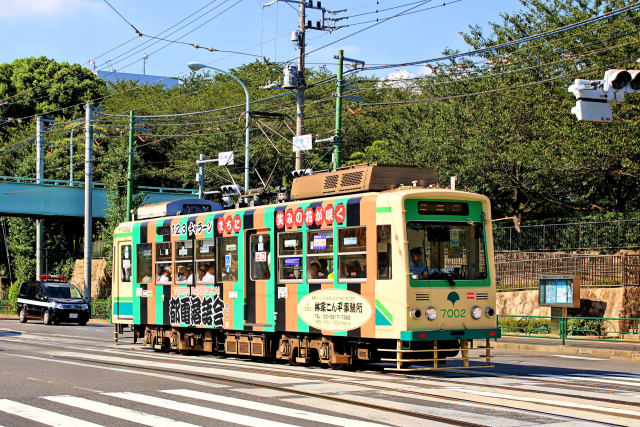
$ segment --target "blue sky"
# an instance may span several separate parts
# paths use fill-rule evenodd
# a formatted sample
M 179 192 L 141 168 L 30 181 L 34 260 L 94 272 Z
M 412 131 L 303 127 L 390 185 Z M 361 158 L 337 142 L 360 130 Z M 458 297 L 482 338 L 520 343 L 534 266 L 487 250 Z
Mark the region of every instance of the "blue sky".
M 142 74 L 144 52 L 149 55 L 146 64 L 146 74 L 177 76 L 187 74 L 186 62 L 195 61 L 226 69 L 254 60 L 249 56 L 206 51 L 183 45 L 138 38 L 120 47 L 115 48 L 135 36 L 135 31 L 102 0 L 0 0 L 0 39 L 4 42 L 0 51 L 0 63 L 10 62 L 17 58 L 43 55 L 56 60 L 87 65 L 87 61 L 113 49 L 95 60 L 98 69 Z M 297 52 L 290 38 L 298 23 L 296 6 L 279 3 L 263 9 L 261 5 L 268 0 L 189 0 L 180 2 L 164 0 L 108 0 L 118 11 L 144 34 L 155 35 L 173 26 L 196 11 L 200 11 L 162 36 L 172 40 L 178 40 L 218 49 L 240 51 L 267 57 L 271 61 L 281 62 L 296 58 Z M 446 0 L 447 5 L 392 19 L 311 54 L 307 59 L 307 63 L 331 63 L 338 49 L 344 49 L 345 56 L 364 60 L 369 64 L 404 62 L 438 56 L 445 47 L 468 50 L 459 33 L 476 24 L 484 26 L 490 21 L 500 21 L 500 12 L 513 12 L 521 7 L 518 0 Z M 387 17 L 416 6 L 416 10 L 442 5 L 443 0 L 436 0 L 422 4 L 409 0 L 323 0 L 322 5 L 329 10 L 348 9 L 337 16 L 351 16 L 337 24 L 354 23 Z M 342 29 L 332 32 L 308 31 L 307 49 L 312 50 L 371 25 L 366 24 Z M 400 6 L 392 10 L 354 17 L 353 15 Z M 319 20 L 319 11 L 309 11 L 309 19 Z M 422 71 L 414 67 L 410 72 L 418 75 Z

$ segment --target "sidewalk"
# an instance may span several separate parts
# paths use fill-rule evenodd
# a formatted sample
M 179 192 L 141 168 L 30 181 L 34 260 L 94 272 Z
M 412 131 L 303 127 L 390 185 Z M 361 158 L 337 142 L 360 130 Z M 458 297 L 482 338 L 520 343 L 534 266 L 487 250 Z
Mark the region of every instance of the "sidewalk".
M 626 359 L 640 362 L 640 343 L 625 342 L 573 340 L 566 340 L 564 346 L 561 339 L 528 337 L 524 337 L 506 336 L 493 343 L 496 349 L 524 350 L 529 351 L 559 353 L 563 354 L 600 356 Z

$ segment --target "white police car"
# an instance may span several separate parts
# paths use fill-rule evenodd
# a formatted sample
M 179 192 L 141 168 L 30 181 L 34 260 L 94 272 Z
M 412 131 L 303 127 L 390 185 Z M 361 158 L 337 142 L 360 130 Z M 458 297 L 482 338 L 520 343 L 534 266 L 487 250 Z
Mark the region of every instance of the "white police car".
M 39 281 L 23 281 L 18 292 L 17 311 L 20 322 L 24 323 L 29 319 L 42 319 L 44 324 L 67 322 L 77 323 L 85 326 L 90 316 L 88 305 L 76 287 L 66 281 L 66 276 L 41 275 Z

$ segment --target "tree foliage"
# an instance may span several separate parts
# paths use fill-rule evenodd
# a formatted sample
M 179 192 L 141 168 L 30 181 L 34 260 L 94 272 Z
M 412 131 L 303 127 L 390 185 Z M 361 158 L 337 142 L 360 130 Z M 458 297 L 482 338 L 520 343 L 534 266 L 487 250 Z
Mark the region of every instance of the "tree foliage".
M 443 186 L 455 174 L 461 188 L 486 194 L 493 201 L 494 216 L 516 215 L 529 222 L 588 218 L 634 216 L 640 211 L 640 147 L 637 120 L 640 103 L 637 95 L 628 95 L 625 103 L 614 106 L 614 122 L 606 125 L 577 122 L 570 112 L 575 100 L 566 90 L 575 78 L 601 79 L 607 67 L 633 68 L 637 54 L 640 19 L 635 11 L 497 50 L 485 48 L 582 21 L 632 3 L 626 0 L 521 0 L 521 9 L 485 27 L 473 26 L 461 35 L 471 50 L 483 50 L 474 56 L 461 56 L 429 65 L 430 73 L 398 82 L 352 73 L 347 79 L 356 80 L 354 93 L 367 99 L 363 105 L 346 104 L 343 112 L 344 158 L 347 165 L 368 162 L 414 165 L 435 168 Z M 11 102 L 0 106 L 1 118 L 30 117 L 37 113 L 61 121 L 82 116 L 82 104 L 92 98 L 105 112 L 96 116 L 94 146 L 94 180 L 104 182 L 110 194 L 107 218 L 98 232 L 108 242 L 114 227 L 124 217 L 129 110 L 135 113 L 134 184 L 194 189 L 195 162 L 200 154 L 213 159 L 222 151 L 235 152 L 235 165 L 225 168 L 207 164 L 205 182 L 207 191 L 232 182 L 242 183 L 244 171 L 244 92 L 236 81 L 223 74 L 195 72 L 171 89 L 129 81 L 106 85 L 84 68 L 41 58 L 27 58 L 0 65 L 0 98 Z M 260 88 L 282 76 L 282 66 L 256 61 L 229 71 L 247 85 L 252 102 L 251 108 L 250 187 L 282 185 L 294 165 L 291 141 L 295 128 L 295 93 Z M 332 136 L 335 117 L 333 69 L 319 68 L 306 70 L 305 131 L 320 140 Z M 47 131 L 46 178 L 68 179 L 69 173 L 69 136 L 74 123 Z M 12 219 L 10 229 L 17 274 L 28 275 L 33 268 L 32 220 Z M 0 158 L 1 175 L 34 176 L 35 166 L 34 144 L 28 144 Z M 0 126 L 0 152 L 36 134 L 31 118 Z M 305 156 L 305 166 L 319 170 L 331 167 L 331 143 L 321 143 Z M 75 128 L 74 180 L 82 179 L 84 138 L 82 126 Z M 78 237 L 67 224 L 50 222 L 46 233 L 71 233 L 73 243 L 60 250 L 60 263 L 78 246 Z M 459 53 L 445 49 L 444 55 Z

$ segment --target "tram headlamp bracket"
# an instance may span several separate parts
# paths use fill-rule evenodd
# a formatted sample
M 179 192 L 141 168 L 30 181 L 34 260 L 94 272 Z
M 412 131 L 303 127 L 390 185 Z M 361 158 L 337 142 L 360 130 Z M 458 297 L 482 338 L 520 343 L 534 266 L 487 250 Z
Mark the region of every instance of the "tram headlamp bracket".
M 501 221 L 512 220 L 513 222 L 514 227 L 519 234 L 521 231 L 520 224 L 521 226 L 521 221 L 518 217 L 514 216 L 510 216 L 512 217 L 507 217 L 495 219 L 486 222 L 493 224 L 492 223 Z

